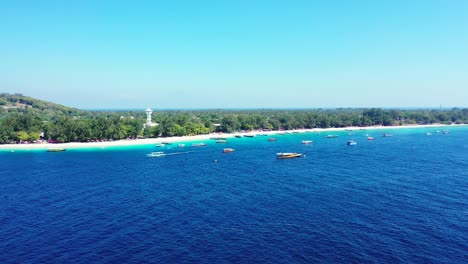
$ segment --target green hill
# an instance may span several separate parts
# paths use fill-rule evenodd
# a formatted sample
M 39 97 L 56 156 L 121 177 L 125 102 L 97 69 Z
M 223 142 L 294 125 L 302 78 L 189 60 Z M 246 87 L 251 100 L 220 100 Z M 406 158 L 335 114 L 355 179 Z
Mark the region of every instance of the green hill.
M 91 114 L 92 112 L 69 107 L 54 103 L 33 98 L 20 94 L 16 94 L 0 93 L 0 117 L 4 117 L 11 114 L 18 113 L 32 113 L 36 114 L 42 118 L 46 120 L 56 116 L 86 116 Z

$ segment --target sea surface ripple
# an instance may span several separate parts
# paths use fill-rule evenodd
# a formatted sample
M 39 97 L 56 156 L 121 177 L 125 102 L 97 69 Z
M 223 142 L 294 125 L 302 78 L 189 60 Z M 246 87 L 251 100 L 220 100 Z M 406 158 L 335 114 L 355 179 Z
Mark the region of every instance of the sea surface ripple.
M 48 153 L 41 151 L 0 152 L 0 263 L 468 263 L 468 128 L 451 128 L 449 134 L 424 135 L 428 129 L 405 129 L 390 131 L 394 137 L 381 137 L 382 131 L 369 131 L 338 132 L 339 138 L 326 139 L 324 134 L 311 133 L 276 136 L 277 142 L 268 142 L 266 137 L 232 139 L 226 144 L 209 143 L 206 147 L 179 149 L 176 144 L 160 148 L 149 146 L 134 148 L 87 150 L 69 150 L 59 153 Z M 275 152 L 300 152 L 307 156 L 298 159 L 276 160 Z M 145 157 L 151 150 L 172 153 L 186 151 L 190 153 L 154 158 Z M 359 145 L 347 146 L 345 141 L 353 137 Z M 221 151 L 225 147 L 235 148 L 236 152 L 225 154 Z M 303 139 L 315 140 L 312 145 L 301 145 Z M 368 133 L 375 137 L 374 142 L 366 139 Z

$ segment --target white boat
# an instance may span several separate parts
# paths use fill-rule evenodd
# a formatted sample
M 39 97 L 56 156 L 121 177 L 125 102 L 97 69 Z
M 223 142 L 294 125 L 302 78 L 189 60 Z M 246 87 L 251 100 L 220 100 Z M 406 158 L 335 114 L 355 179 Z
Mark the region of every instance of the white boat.
M 185 144 L 179 144 L 178 147 L 180 148 L 184 148 L 185 146 Z
M 195 147 L 202 147 L 207 145 L 204 143 L 194 143 L 190 146 Z
M 161 157 L 167 155 L 162 152 L 152 152 L 146 155 L 149 157 Z
M 432 134 L 433 133 L 428 133 L 430 132 L 426 133 L 426 136 L 431 136 Z
M 314 142 L 311 140 L 302 140 L 301 143 L 304 144 L 311 144 Z
M 349 146 L 357 145 L 357 142 L 353 140 L 349 140 L 347 143 L 348 147 Z

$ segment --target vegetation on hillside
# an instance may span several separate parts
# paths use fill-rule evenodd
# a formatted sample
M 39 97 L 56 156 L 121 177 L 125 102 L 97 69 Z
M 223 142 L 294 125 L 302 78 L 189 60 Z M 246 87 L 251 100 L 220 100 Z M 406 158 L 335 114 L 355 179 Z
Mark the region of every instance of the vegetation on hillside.
M 240 111 L 222 110 L 176 111 L 160 111 L 153 113 L 153 121 L 160 124 L 144 129 L 145 115 L 143 111 L 112 112 L 86 111 L 67 107 L 19 95 L 0 94 L 0 143 L 15 143 L 25 141 L 34 141 L 39 139 L 50 140 L 54 142 L 83 142 L 99 140 L 115 140 L 142 137 L 166 137 L 205 134 L 212 132 L 232 132 L 262 129 L 270 130 L 341 127 L 354 126 L 425 124 L 441 123 L 445 124 L 460 123 L 468 123 L 468 109 L 434 110 L 387 110 L 378 108 L 364 109 L 341 109 L 325 110 L 321 109 L 305 110 L 244 110 Z

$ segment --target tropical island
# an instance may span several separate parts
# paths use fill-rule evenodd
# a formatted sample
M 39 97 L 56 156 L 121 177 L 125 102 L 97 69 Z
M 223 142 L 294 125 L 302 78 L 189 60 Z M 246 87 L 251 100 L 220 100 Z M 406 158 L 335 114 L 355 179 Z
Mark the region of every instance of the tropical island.
M 382 127 L 439 124 L 443 125 L 460 124 L 468 124 L 468 108 L 436 109 L 397 109 L 363 108 L 315 109 L 298 109 L 294 110 L 280 109 L 224 110 L 219 109 L 205 110 L 159 110 L 148 115 L 143 111 L 96 111 L 82 110 L 40 100 L 19 94 L 1 93 L 0 98 L 0 144 L 60 143 L 75 142 L 94 142 L 156 138 L 161 138 L 206 135 L 212 133 L 229 133 L 259 131 L 269 131 L 340 128 L 382 126 Z

